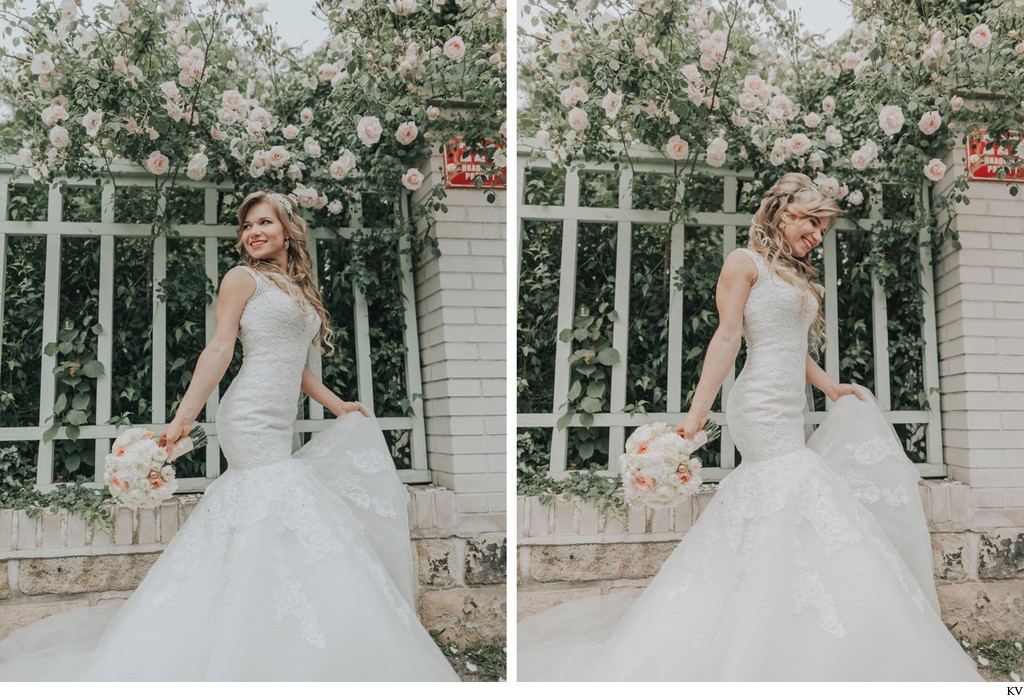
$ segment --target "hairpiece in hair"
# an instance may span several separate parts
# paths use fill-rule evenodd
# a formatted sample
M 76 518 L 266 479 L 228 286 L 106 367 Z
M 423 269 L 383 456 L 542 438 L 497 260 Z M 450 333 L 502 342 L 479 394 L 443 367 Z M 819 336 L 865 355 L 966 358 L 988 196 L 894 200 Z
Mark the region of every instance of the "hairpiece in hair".
M 292 205 L 289 199 L 285 196 L 278 193 L 270 193 L 266 197 L 280 204 L 285 207 L 289 219 L 293 218 L 294 214 Z

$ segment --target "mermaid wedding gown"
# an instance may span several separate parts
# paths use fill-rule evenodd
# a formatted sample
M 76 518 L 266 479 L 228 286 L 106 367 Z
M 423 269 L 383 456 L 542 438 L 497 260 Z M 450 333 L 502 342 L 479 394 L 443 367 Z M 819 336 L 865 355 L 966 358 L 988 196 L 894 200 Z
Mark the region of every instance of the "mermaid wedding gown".
M 759 273 L 743 310 L 747 360 L 728 397 L 727 422 L 744 462 L 721 482 L 713 499 L 640 596 L 609 595 L 568 603 L 520 622 L 518 642 L 518 680 L 759 681 L 920 681 L 981 680 L 972 662 L 941 621 L 932 573 L 930 540 L 917 491 L 918 475 L 871 396 L 865 402 L 851 396 L 840 398 L 806 445 L 804 435 L 806 337 L 817 308 L 813 297 L 805 310 L 798 290 L 774 275 L 759 254 L 747 249 Z
M 222 400 L 216 416 L 217 433 L 230 468 L 210 486 L 197 507 L 130 598 L 120 607 L 104 605 L 57 615 L 18 631 L 0 643 L 0 680 L 366 680 L 455 681 L 459 679 L 417 618 L 414 602 L 415 573 L 406 512 L 408 494 L 396 475 L 383 435 L 374 419 L 349 412 L 292 455 L 292 426 L 307 349 L 320 326 L 316 314 L 303 315 L 288 295 L 253 269 L 245 267 L 257 285 L 240 318 L 240 337 L 244 351 L 243 365 Z

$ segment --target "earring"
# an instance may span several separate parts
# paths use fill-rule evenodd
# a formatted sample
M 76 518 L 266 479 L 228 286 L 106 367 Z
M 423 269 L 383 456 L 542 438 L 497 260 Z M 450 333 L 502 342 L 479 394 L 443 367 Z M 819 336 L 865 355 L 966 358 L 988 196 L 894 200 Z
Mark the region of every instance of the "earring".
M 290 248 L 290 239 L 286 239 L 284 243 L 284 246 L 286 250 Z

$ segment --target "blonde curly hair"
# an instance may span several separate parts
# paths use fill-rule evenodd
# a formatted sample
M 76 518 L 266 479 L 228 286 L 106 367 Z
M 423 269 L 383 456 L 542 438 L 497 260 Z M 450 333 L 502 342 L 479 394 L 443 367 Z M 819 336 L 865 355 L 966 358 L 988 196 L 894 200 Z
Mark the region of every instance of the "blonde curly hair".
M 816 218 L 823 220 L 822 233 L 830 229 L 842 211 L 833 199 L 823 194 L 806 175 L 793 172 L 784 175 L 764 194 L 759 207 L 752 220 L 748 247 L 760 253 L 774 273 L 800 290 L 805 310 L 809 308 L 807 292 L 818 301 L 817 317 L 811 327 L 810 340 L 813 348 L 820 349 L 826 342 L 823 308 L 823 287 L 814 283 L 821 272 L 809 262 L 809 253 L 799 256 L 795 255 L 784 234 L 785 222 L 795 219 Z
M 240 254 L 241 262 L 258 271 L 271 280 L 293 299 L 303 315 L 308 315 L 310 306 L 319 317 L 321 322 L 319 334 L 314 338 L 314 344 L 321 353 L 329 355 L 336 349 L 332 341 L 335 334 L 331 326 L 330 317 L 324 305 L 321 293 L 313 277 L 305 222 L 298 214 L 298 202 L 289 195 L 256 191 L 245 197 L 238 209 L 238 224 L 235 248 Z M 272 262 L 253 258 L 246 249 L 243 242 L 243 224 L 250 209 L 261 203 L 267 203 L 273 208 L 279 220 L 283 225 L 290 243 L 287 253 L 287 269 L 285 274 Z

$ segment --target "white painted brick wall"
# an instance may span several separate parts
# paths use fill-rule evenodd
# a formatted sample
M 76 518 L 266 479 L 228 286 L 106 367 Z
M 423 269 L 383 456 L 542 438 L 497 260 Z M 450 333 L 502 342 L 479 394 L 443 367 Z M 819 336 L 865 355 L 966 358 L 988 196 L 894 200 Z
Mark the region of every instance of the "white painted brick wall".
M 449 212 L 433 212 L 435 224 L 432 234 L 438 240 L 441 256 L 422 255 L 416 271 L 416 306 L 419 323 L 428 459 L 434 482 L 453 492 L 459 533 L 505 532 L 505 389 L 507 373 L 505 359 L 506 295 L 505 192 L 497 191 L 495 204 L 486 203 L 486 192 L 475 190 L 448 190 L 444 202 Z M 419 169 L 426 174 L 424 185 L 413 198 L 419 202 L 440 180 L 442 161 L 438 156 Z
M 936 267 L 936 304 L 939 347 L 944 456 L 951 477 L 968 486 L 975 525 L 1024 525 L 1024 201 L 1010 196 L 1004 184 L 972 182 L 966 193 L 972 202 L 958 205 L 951 225 L 959 232 L 960 251 L 946 244 Z M 947 157 L 947 177 L 934 188 L 940 194 L 948 192 L 954 176 L 963 172 L 964 152 L 960 147 Z

